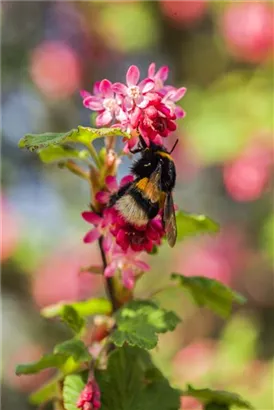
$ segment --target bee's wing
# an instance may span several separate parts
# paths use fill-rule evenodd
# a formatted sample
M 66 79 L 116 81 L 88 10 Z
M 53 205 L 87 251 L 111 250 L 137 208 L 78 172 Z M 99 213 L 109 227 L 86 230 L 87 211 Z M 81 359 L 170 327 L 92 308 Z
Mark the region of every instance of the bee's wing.
M 167 240 L 169 245 L 172 247 L 175 245 L 177 236 L 177 232 L 176 219 L 174 207 L 173 198 L 171 192 L 166 195 L 164 206 L 163 215 L 163 219 Z
M 146 186 L 145 193 L 150 200 L 155 203 L 156 202 L 160 201 L 161 191 L 161 180 L 162 168 L 159 164 L 154 172 L 150 175 L 149 180 Z

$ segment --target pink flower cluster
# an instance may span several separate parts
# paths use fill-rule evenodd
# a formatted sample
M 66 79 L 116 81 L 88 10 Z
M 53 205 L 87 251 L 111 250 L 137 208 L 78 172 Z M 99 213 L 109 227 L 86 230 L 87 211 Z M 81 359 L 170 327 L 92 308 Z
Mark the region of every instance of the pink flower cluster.
M 172 86 L 164 85 L 168 75 L 168 66 L 163 66 L 157 72 L 154 63 L 149 66 L 147 78 L 139 82 L 140 74 L 138 67 L 133 65 L 129 67 L 126 76 L 126 84 L 118 82 L 113 84 L 107 79 L 95 83 L 92 95 L 86 91 L 81 91 L 84 106 L 99 113 L 96 119 L 96 125 L 99 127 L 110 125 L 118 127 L 132 135 L 131 139 L 125 141 L 126 143 L 124 150 L 127 151 L 135 146 L 138 141 L 137 137 L 132 131 L 138 131 L 146 141 L 147 145 L 152 141 L 162 145 L 162 138 L 167 137 L 170 133 L 176 129 L 176 120 L 185 116 L 184 110 L 175 104 L 185 95 L 186 88 L 182 87 L 178 89 Z
M 94 379 L 88 381 L 86 385 L 82 391 L 78 399 L 77 404 L 77 408 L 81 409 L 82 410 L 95 410 L 100 408 L 101 407 L 100 394 L 99 386 L 98 385 Z
M 149 270 L 149 266 L 140 259 L 140 252 L 152 252 L 155 246 L 159 246 L 164 235 L 164 231 L 160 217 L 158 216 L 152 220 L 146 225 L 140 227 L 127 223 L 118 213 L 115 208 L 104 208 L 101 216 L 94 212 L 88 211 L 83 212 L 82 216 L 84 220 L 92 224 L 95 227 L 87 233 L 84 238 L 84 243 L 90 243 L 99 239 L 103 235 L 103 247 L 107 257 L 110 262 L 106 268 L 104 273 L 106 277 L 112 276 L 118 271 L 120 272 L 124 286 L 130 289 L 134 286 L 134 278 L 143 272 Z M 105 182 L 105 190 L 97 193 L 96 196 L 97 201 L 104 205 L 108 203 L 111 194 L 117 191 L 119 187 L 115 177 L 107 176 Z M 133 180 L 133 175 L 128 175 L 121 180 L 120 187 Z

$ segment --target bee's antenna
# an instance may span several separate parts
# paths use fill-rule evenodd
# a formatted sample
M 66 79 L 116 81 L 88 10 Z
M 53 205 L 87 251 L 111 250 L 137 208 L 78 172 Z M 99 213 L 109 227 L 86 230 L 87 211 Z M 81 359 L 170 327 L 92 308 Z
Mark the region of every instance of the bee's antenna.
M 177 139 L 171 150 L 170 149 L 169 154 L 171 154 L 174 150 L 176 146 L 179 141 L 179 139 Z

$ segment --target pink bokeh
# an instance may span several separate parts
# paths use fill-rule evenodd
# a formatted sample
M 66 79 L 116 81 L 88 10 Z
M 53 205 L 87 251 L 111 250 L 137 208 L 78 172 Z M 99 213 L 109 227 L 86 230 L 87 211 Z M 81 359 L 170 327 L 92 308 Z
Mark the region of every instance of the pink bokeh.
M 63 99 L 72 95 L 76 90 L 80 88 L 81 76 L 81 69 L 79 57 L 73 49 L 65 43 L 57 41 L 44 41 L 37 46 L 32 52 L 29 69 L 32 80 L 42 93 L 47 97 L 51 99 Z
M 0 199 L 1 224 L 1 261 L 8 259 L 12 255 L 16 248 L 19 239 L 20 233 L 19 219 L 10 205 L 8 201 L 2 193 Z
M 265 141 L 255 141 L 250 144 L 236 159 L 224 165 L 223 177 L 226 188 L 231 197 L 237 201 L 253 201 L 260 198 L 266 188 L 271 175 L 271 168 L 273 165 L 273 147 L 269 144 L 263 142 Z
M 223 228 L 217 236 L 206 236 L 203 238 L 191 239 L 183 244 L 180 250 L 175 266 L 175 270 L 187 276 L 202 276 L 217 280 L 227 285 L 230 285 L 234 276 L 242 269 L 246 261 L 247 253 L 244 232 L 238 228 L 229 226 Z
M 61 250 L 50 256 L 43 262 L 34 274 L 32 285 L 32 295 L 34 300 L 38 306 L 40 308 L 63 301 L 72 301 L 85 299 L 93 295 L 98 291 L 102 282 L 102 278 L 98 275 L 93 274 L 86 272 L 80 272 L 81 268 L 93 265 L 99 265 L 102 263 L 96 247 L 90 247 L 87 249 L 79 249 Z
M 163 13 L 177 24 L 184 26 L 188 26 L 202 19 L 206 12 L 207 8 L 207 0 L 183 1 L 178 1 L 160 0 L 160 6 Z
M 247 2 L 232 2 L 225 10 L 223 17 L 221 28 L 227 47 L 231 54 L 237 58 L 237 59 L 253 63 L 257 63 L 265 61 L 273 53 L 273 20 L 274 22 L 273 6 L 265 2 L 245 1 Z

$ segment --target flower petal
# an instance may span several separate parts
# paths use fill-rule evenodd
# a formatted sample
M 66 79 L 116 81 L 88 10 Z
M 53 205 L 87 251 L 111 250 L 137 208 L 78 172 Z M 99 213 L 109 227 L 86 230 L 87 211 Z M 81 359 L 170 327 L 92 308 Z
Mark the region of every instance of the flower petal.
M 112 89 L 115 93 L 123 95 L 127 95 L 127 87 L 123 84 L 119 82 L 117 82 L 112 85 Z
M 148 70 L 148 77 L 153 78 L 155 74 L 155 72 L 156 66 L 154 62 L 150 64 Z
M 154 87 L 154 81 L 152 79 L 148 78 L 147 78 L 143 80 L 142 80 L 139 85 L 140 91 L 141 89 L 142 93 L 145 93 L 151 91 Z
M 115 116 L 116 118 L 119 122 L 123 123 L 123 127 L 126 127 L 127 124 L 126 124 L 129 120 L 126 112 L 121 109 L 123 108 L 117 107 L 115 111 Z M 118 125 L 121 127 L 121 124 Z
M 135 260 L 134 262 L 135 266 L 139 268 L 142 271 L 148 271 L 150 270 L 150 266 L 145 262 L 140 260 Z
M 80 96 L 84 99 L 90 96 L 91 96 L 91 94 L 85 90 L 80 90 Z
M 104 204 L 108 203 L 110 195 L 108 192 L 104 191 L 100 191 L 96 193 L 95 198 L 99 203 Z
M 178 89 L 173 93 L 172 92 L 169 98 L 171 100 L 175 102 L 179 101 L 185 94 L 187 90 L 185 87 L 182 87 Z
M 112 245 L 113 241 L 113 236 L 111 235 L 107 235 L 109 236 L 105 236 L 103 240 L 103 248 L 105 252 L 109 252 L 110 249 Z
M 124 230 L 120 229 L 116 236 L 116 243 L 125 251 L 127 250 L 129 246 L 129 242 L 126 234 Z
M 104 108 L 102 103 L 100 99 L 98 97 L 92 96 L 91 95 L 86 97 L 85 97 L 83 101 L 83 104 L 85 107 L 95 111 L 99 111 L 103 109 Z
M 134 179 L 133 175 L 126 175 L 128 176 L 124 176 L 121 180 L 120 183 L 120 187 L 124 186 L 129 183 L 133 181 Z
M 127 72 L 126 77 L 126 81 L 128 86 L 136 85 L 138 83 L 140 75 L 140 72 L 137 66 L 133 65 L 131 66 L 130 66 Z
M 106 125 L 110 123 L 112 119 L 112 113 L 109 111 L 106 110 L 97 116 L 96 121 L 96 126 L 100 127 Z
M 105 269 L 104 272 L 104 276 L 107 277 L 111 277 L 115 274 L 116 268 L 116 264 L 115 262 L 111 262 Z
M 122 272 L 122 281 L 124 285 L 127 289 L 132 289 L 134 286 L 134 274 L 133 270 L 129 268 L 130 269 L 124 269 Z
M 100 216 L 93 212 L 89 211 L 84 211 L 82 214 L 83 219 L 88 222 L 94 224 L 92 225 L 97 225 L 101 222 L 102 218 Z
M 96 228 L 94 228 L 94 229 L 90 231 L 85 235 L 84 240 L 83 238 L 84 243 L 90 243 L 96 241 L 101 235 L 98 229 Z
M 158 71 L 155 76 L 155 78 L 158 78 L 163 81 L 166 81 L 168 77 L 169 71 L 169 70 L 168 66 L 162 66 Z
M 106 177 L 105 182 L 105 183 L 107 187 L 110 191 L 116 191 L 118 190 L 118 186 L 116 177 L 110 175 Z
M 96 81 L 94 84 L 93 89 L 93 94 L 98 95 L 96 94 L 100 94 L 100 81 Z
M 99 89 L 103 96 L 108 98 L 112 98 L 114 93 L 113 92 L 112 88 L 112 84 L 109 80 L 105 79 L 103 80 L 102 80 L 99 86 Z
M 176 118 L 184 118 L 186 114 L 184 110 L 180 107 L 178 105 L 175 109 L 175 112 Z

